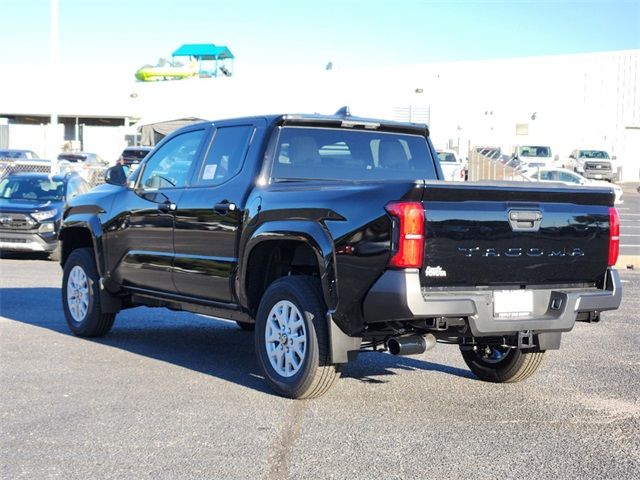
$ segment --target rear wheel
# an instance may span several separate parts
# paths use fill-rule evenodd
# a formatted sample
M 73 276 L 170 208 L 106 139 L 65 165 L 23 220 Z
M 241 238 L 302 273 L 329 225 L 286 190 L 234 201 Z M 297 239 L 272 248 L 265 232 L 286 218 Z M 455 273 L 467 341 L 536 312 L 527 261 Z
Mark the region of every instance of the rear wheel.
M 479 345 L 471 348 L 467 346 L 460 346 L 461 353 L 466 364 L 477 377 L 484 381 L 499 383 L 512 383 L 521 381 L 531 376 L 537 369 L 541 363 L 545 352 L 534 349 L 528 350 L 523 350 L 495 345 Z
M 326 393 L 340 375 L 337 366 L 330 363 L 330 349 L 325 307 L 317 280 L 307 276 L 290 276 L 278 279 L 269 286 L 260 303 L 256 320 L 255 345 L 259 364 L 267 382 L 277 393 L 290 398 L 311 398 L 318 397 Z
M 102 312 L 100 301 L 100 285 L 93 251 L 89 248 L 80 248 L 73 251 L 69 256 L 64 266 L 62 293 L 62 299 L 65 316 L 70 329 L 75 335 L 85 337 L 95 337 L 102 336 L 109 332 L 115 319 L 115 314 Z

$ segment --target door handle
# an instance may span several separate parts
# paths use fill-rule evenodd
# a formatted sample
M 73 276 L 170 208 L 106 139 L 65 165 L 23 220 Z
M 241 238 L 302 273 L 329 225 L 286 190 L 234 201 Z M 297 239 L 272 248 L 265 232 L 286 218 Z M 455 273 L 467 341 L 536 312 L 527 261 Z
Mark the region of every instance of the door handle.
M 215 204 L 214 209 L 217 213 L 224 214 L 228 213 L 230 211 L 235 211 L 237 207 L 236 206 L 235 204 L 225 200 L 223 201 Z
M 541 211 L 537 210 L 533 211 L 517 210 L 510 210 L 508 213 L 508 218 L 512 231 L 532 232 L 539 230 L 543 215 Z

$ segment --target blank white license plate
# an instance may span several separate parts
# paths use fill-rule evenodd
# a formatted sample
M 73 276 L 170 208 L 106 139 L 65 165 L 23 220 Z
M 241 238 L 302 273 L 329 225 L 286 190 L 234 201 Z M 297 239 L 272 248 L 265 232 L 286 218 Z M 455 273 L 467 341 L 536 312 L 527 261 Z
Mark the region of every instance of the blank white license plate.
M 533 311 L 533 291 L 528 290 L 504 290 L 502 291 L 494 291 L 493 297 L 494 303 L 494 316 L 507 318 L 522 317 L 530 316 Z
M 594 177 L 598 179 L 598 178 L 602 178 L 602 175 L 600 174 L 595 174 Z

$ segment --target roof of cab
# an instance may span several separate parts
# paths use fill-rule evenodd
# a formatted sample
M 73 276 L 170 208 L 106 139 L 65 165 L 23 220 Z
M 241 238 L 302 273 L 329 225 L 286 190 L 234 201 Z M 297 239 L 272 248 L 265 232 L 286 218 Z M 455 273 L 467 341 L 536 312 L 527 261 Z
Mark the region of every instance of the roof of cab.
M 429 135 L 429 130 L 427 125 L 422 123 L 402 122 L 390 120 L 352 116 L 347 107 L 343 107 L 339 111 L 332 115 L 326 115 L 317 113 L 311 114 L 299 114 L 293 113 L 223 119 L 199 123 L 199 124 L 190 124 L 190 128 L 196 125 L 225 123 L 248 122 L 259 119 L 266 120 L 268 124 L 274 125 L 318 126 L 319 127 L 343 127 L 364 130 L 371 129 L 369 130 L 381 129 L 387 131 L 392 131 L 408 133 L 416 133 Z

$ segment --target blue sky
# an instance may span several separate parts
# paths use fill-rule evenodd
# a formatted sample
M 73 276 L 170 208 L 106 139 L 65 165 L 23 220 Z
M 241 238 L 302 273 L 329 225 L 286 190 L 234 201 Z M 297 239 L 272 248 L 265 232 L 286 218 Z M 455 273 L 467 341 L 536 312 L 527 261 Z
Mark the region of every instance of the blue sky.
M 311 1 L 207 0 L 60 0 L 60 66 L 65 71 L 90 75 L 108 72 L 116 78 L 132 78 L 136 68 L 165 56 L 184 43 L 212 43 L 228 46 L 236 57 L 236 74 L 281 66 L 323 69 L 329 61 L 342 68 L 525 56 L 590 52 L 640 48 L 640 0 L 561 1 L 543 0 L 532 1 L 322 0 Z M 0 59 L 4 69 L 29 74 L 46 71 L 49 52 L 49 0 L 0 0 Z

